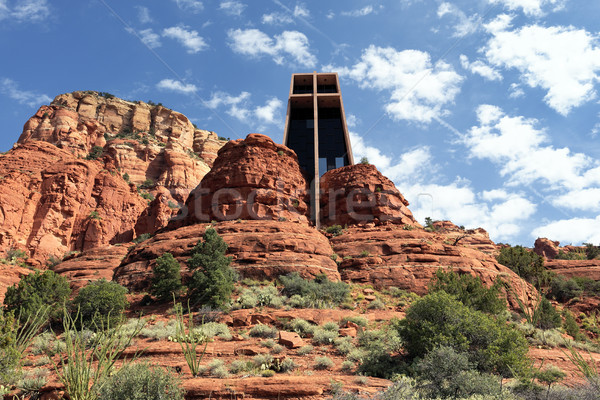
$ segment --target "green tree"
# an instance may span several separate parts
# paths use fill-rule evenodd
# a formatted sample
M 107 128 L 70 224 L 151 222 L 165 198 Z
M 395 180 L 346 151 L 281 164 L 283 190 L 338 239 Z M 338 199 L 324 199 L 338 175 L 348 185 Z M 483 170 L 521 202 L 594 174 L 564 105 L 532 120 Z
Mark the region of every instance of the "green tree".
M 496 257 L 498 262 L 506 266 L 512 270 L 525 280 L 535 285 L 538 290 L 544 285 L 549 282 L 551 275 L 545 268 L 543 258 L 537 254 L 519 245 L 512 247 L 505 247 L 500 250 L 500 254 Z
M 161 301 L 165 301 L 172 300 L 173 295 L 178 296 L 182 288 L 181 270 L 179 262 L 173 257 L 171 253 L 166 253 L 157 259 L 153 269 L 153 273 L 151 290 L 151 294 Z
M 587 259 L 590 260 L 600 257 L 600 246 L 596 246 L 590 243 L 584 243 L 585 247 L 586 245 L 585 251 Z
M 562 320 L 560 315 L 554 307 L 546 297 L 542 297 L 541 301 L 539 305 L 539 315 L 537 323 L 537 327 L 545 330 L 554 328 L 562 326 Z
M 214 228 L 207 228 L 203 236 L 203 240 L 199 241 L 192 251 L 192 255 L 188 262 L 189 267 L 193 272 L 191 279 L 188 286 L 190 290 L 190 298 L 193 302 L 214 307 L 221 308 L 225 307 L 230 300 L 233 291 L 236 274 L 234 270 L 230 267 L 231 257 L 225 256 L 228 246 L 218 234 Z
M 99 330 L 118 325 L 122 318 L 123 312 L 128 305 L 126 298 L 127 289 L 115 282 L 101 279 L 90 283 L 81 289 L 73 301 L 73 307 L 75 313 L 79 312 L 79 319 L 75 322 L 80 322 L 85 326 L 94 330 Z
M 517 373 L 523 370 L 526 364 L 526 356 L 528 349 L 527 342 L 522 334 L 504 322 L 468 307 L 446 292 L 440 291 L 425 296 L 415 301 L 407 311 L 406 318 L 397 323 L 397 329 L 402 340 L 409 359 L 421 358 L 436 347 L 443 346 L 452 347 L 455 351 L 468 353 L 469 361 L 481 372 L 499 373 L 503 376 L 511 376 L 513 371 Z
M 14 315 L 20 315 L 21 322 L 26 320 L 36 314 L 41 307 L 46 306 L 50 306 L 49 315 L 49 319 L 54 321 L 58 320 L 62 317 L 64 305 L 68 302 L 71 292 L 68 282 L 66 278 L 50 270 L 42 272 L 38 271 L 22 278 L 18 284 L 8 288 L 5 296 L 4 303 L 6 310 L 14 312 Z
M 441 269 L 439 269 L 429 286 L 429 293 L 440 291 L 444 291 L 454 296 L 465 305 L 471 307 L 476 310 L 491 314 L 497 314 L 506 309 L 506 300 L 500 296 L 503 285 L 501 280 L 496 279 L 493 285 L 489 288 L 484 285 L 479 277 L 475 277 L 469 274 L 459 274 L 453 271 L 445 272 Z

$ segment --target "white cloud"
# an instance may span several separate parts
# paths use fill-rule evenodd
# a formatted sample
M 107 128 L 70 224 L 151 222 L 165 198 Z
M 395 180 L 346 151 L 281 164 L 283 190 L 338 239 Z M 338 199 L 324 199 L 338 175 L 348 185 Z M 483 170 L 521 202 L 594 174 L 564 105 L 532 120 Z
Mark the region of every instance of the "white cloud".
M 574 244 L 585 243 L 600 244 L 600 215 L 595 218 L 577 218 L 567 219 L 550 222 L 533 230 L 531 236 L 534 238 L 541 237 L 545 237 L 560 241 L 566 244 L 570 243 Z
M 309 17 L 310 13 L 308 9 L 303 5 L 296 5 L 293 12 L 294 17 L 301 18 L 305 18 Z
M 194 54 L 207 48 L 208 46 L 202 37 L 198 35 L 198 32 L 194 30 L 188 30 L 188 27 L 184 26 L 174 26 L 163 30 L 163 36 L 174 39 L 180 42 L 187 49 L 187 53 Z
M 487 0 L 492 4 L 502 4 L 506 8 L 512 11 L 519 9 L 522 9 L 523 13 L 530 16 L 539 16 L 544 15 L 543 8 L 547 6 L 552 6 L 552 10 L 555 11 L 562 9 L 567 1 L 568 0 Z
M 524 90 L 520 87 L 522 86 L 517 83 L 512 83 L 510 86 L 509 98 L 519 98 L 524 96 L 525 94 Z
M 558 208 L 567 208 L 573 210 L 596 211 L 600 211 L 600 188 L 595 188 L 579 189 L 573 190 L 552 199 L 552 204 Z
M 480 28 L 481 22 L 481 17 L 477 14 L 470 16 L 468 16 L 454 4 L 448 2 L 444 2 L 439 5 L 437 12 L 438 17 L 441 18 L 448 15 L 452 17 L 456 22 L 453 28 L 454 30 L 453 37 L 463 37 L 476 32 Z
M 226 113 L 231 116 L 249 125 L 258 122 L 260 123 L 254 127 L 263 130 L 265 124 L 269 125 L 272 124 L 276 125 L 280 123 L 281 119 L 279 112 L 283 105 L 282 101 L 274 97 L 267 100 L 263 106 L 253 106 L 250 100 L 252 94 L 244 91 L 237 96 L 233 96 L 225 92 L 219 92 L 213 93 L 210 99 L 204 103 L 209 108 L 215 110 L 223 106 L 226 107 Z
M 544 100 L 552 108 L 563 115 L 567 115 L 573 107 L 579 106 L 597 97 L 594 86 L 600 79 L 600 49 L 597 36 L 581 29 L 557 26 L 547 27 L 536 25 L 525 26 L 509 32 L 510 17 L 503 17 L 485 26 L 493 36 L 483 49 L 489 63 L 498 67 L 513 68 L 520 72 L 523 83 L 531 87 L 538 87 L 548 90 Z
M 153 33 L 155 32 L 150 28 L 142 30 L 140 32 L 139 30 L 138 34 L 142 42 L 148 46 L 152 48 L 160 47 L 161 46 L 160 37 L 157 33 Z
M 184 94 L 193 94 L 198 90 L 196 86 L 192 84 L 187 84 L 180 81 L 169 79 L 163 79 L 156 85 L 158 89 L 177 92 Z
M 230 0 L 226 1 L 221 1 L 219 9 L 223 11 L 228 15 L 241 16 L 241 15 L 246 7 L 246 5 L 238 1 L 233 0 Z
M 47 95 L 19 89 L 17 82 L 11 79 L 7 78 L 0 78 L 0 93 L 1 93 L 7 96 L 11 99 L 16 101 L 20 104 L 24 104 L 32 107 L 50 103 L 53 100 Z
M 341 15 L 345 16 L 356 17 L 360 17 L 368 15 L 374 12 L 374 9 L 372 5 L 368 5 L 364 7 L 363 8 L 349 11 L 343 11 L 342 10 Z
M 136 6 L 136 7 L 138 11 L 138 19 L 140 23 L 144 24 L 149 23 L 153 21 L 152 17 L 150 15 L 149 9 L 146 7 L 140 6 Z
M 388 113 L 395 119 L 413 121 L 423 123 L 428 123 L 432 120 L 448 113 L 444 106 L 453 102 L 460 89 L 460 85 L 463 79 L 449 64 L 441 60 L 432 65 L 429 53 L 416 50 L 408 50 L 398 51 L 391 47 L 383 48 L 372 45 L 364 51 L 359 62 L 349 68 L 345 67 L 323 66 L 324 70 L 338 71 L 341 76 L 355 80 L 361 88 L 389 91 L 390 95 L 385 108 Z
M 573 153 L 567 148 L 555 148 L 549 145 L 544 145 L 549 139 L 544 129 L 537 128 L 538 121 L 534 119 L 527 119 L 521 116 L 511 117 L 505 114 L 499 107 L 488 105 L 480 105 L 477 111 L 480 126 L 472 127 L 464 138 L 464 142 L 470 152 L 471 157 L 489 160 L 499 165 L 501 176 L 509 176 L 509 184 L 530 184 L 537 181 L 544 183 L 554 189 L 566 188 L 571 189 L 577 189 L 600 183 L 600 177 L 590 175 L 591 171 L 596 171 L 598 162 L 581 153 Z
M 259 57 L 263 55 L 268 55 L 272 57 L 275 62 L 280 65 L 289 60 L 290 56 L 296 64 L 311 67 L 315 66 L 317 61 L 315 56 L 310 53 L 308 39 L 303 33 L 296 31 L 284 31 L 281 35 L 276 35 L 272 38 L 263 32 L 257 29 L 237 29 L 228 31 L 229 44 L 234 52 L 254 57 Z
M 287 24 L 293 22 L 293 20 L 288 14 L 274 12 L 274 13 L 267 14 L 263 14 L 261 20 L 262 24 L 278 25 Z
M 488 80 L 494 81 L 498 80 L 502 80 L 502 75 L 496 70 L 491 67 L 480 60 L 477 60 L 473 62 L 469 62 L 467 55 L 460 55 L 460 59 L 462 67 L 472 73 L 477 74 L 483 77 Z
M 0 3 L 0 20 L 9 18 L 13 21 L 19 22 L 39 22 L 47 19 L 50 15 L 50 7 L 47 0 L 19 0 L 14 2 L 15 4 L 11 7 L 6 0 L 2 0 Z
M 174 0 L 179 8 L 184 11 L 189 12 L 191 12 L 195 14 L 200 13 L 204 8 L 202 1 L 194 0 Z
M 351 128 L 355 128 L 361 121 L 356 115 L 352 114 L 347 114 L 346 117 L 346 122 L 348 127 Z

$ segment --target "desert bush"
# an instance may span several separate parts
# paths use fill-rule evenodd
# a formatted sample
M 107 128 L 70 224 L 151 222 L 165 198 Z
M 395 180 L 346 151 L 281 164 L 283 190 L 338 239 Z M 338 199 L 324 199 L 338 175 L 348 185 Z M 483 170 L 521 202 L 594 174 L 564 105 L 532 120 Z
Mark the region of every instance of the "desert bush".
M 343 229 L 341 225 L 333 225 L 331 226 L 330 226 L 325 229 L 326 233 L 328 233 L 334 236 L 338 236 L 342 234 L 343 233 Z
M 145 363 L 136 363 L 127 365 L 106 379 L 106 380 L 99 390 L 98 393 L 100 399 L 120 400 L 184 400 L 184 391 L 178 378 L 171 373 L 159 367 L 150 365 Z
M 361 350 L 351 350 L 348 354 L 346 358 L 359 362 L 358 372 L 365 375 L 386 378 L 390 378 L 402 369 L 403 365 L 397 358 L 391 355 L 397 352 L 401 347 L 401 341 L 395 329 L 387 328 L 387 329 L 363 331 L 358 337 L 358 344 Z
M 320 326 L 322 329 L 333 332 L 338 332 L 339 330 L 339 325 L 335 322 L 331 321 L 327 321 L 329 322 L 326 322 Z
M 375 299 L 368 304 L 367 309 L 374 310 L 381 310 L 386 309 L 385 303 L 379 299 Z
M 337 351 L 340 355 L 346 355 L 356 348 L 352 342 L 352 338 L 350 337 L 340 337 L 342 338 L 338 338 L 334 339 L 334 344 Z
M 227 325 L 223 323 L 211 322 L 207 322 L 194 329 L 194 332 L 199 335 L 208 338 L 219 337 L 226 340 L 231 340 L 232 335 Z
M 454 296 L 465 305 L 470 307 L 476 310 L 491 314 L 498 314 L 507 308 L 505 299 L 500 297 L 503 286 L 500 280 L 496 279 L 492 287 L 488 288 L 484 285 L 479 277 L 475 277 L 469 274 L 459 274 L 453 271 L 445 272 L 441 269 L 436 272 L 436 276 L 431 282 L 429 286 L 429 293 L 440 291 L 444 291 Z
M 163 340 L 169 337 L 176 337 L 176 319 L 172 319 L 167 322 L 163 321 L 158 321 L 155 325 L 145 326 L 140 332 L 140 336 L 158 340 Z
M 134 240 L 133 238 L 133 242 L 137 244 L 141 243 L 151 238 L 153 236 L 149 233 L 143 233 L 135 238 Z
M 316 326 L 303 319 L 295 318 L 289 322 L 288 328 L 292 330 L 302 337 L 306 337 L 306 335 L 314 333 Z
M 355 363 L 351 361 L 347 360 L 346 360 L 342 362 L 341 367 L 341 371 L 346 372 L 351 372 L 353 371 L 355 367 Z
M 317 327 L 313 332 L 313 336 L 312 340 L 314 344 L 325 345 L 333 344 L 334 340 L 338 337 L 338 332 L 325 329 L 321 327 Z
M 286 373 L 286 372 L 290 372 L 297 368 L 297 364 L 291 359 L 289 358 L 285 358 L 279 365 L 279 372 Z
M 127 289 L 115 282 L 102 279 L 89 284 L 81 289 L 73 301 L 74 314 L 77 315 L 76 321 L 93 330 L 100 330 L 118 325 L 123 317 L 123 312 L 128 305 L 126 298 Z
M 588 260 L 596 259 L 596 258 L 600 257 L 600 246 L 594 246 L 593 244 L 589 243 L 584 243 L 585 247 L 586 245 L 585 252 Z
M 103 149 L 104 150 L 102 146 L 93 146 L 92 148 L 86 157 L 86 160 L 95 160 L 99 158 L 103 153 Z
M 535 285 L 538 290 L 550 281 L 551 275 L 544 267 L 544 262 L 542 257 L 535 253 L 521 246 L 515 246 L 513 247 L 505 247 L 501 249 L 499 254 L 496 258 L 499 263 L 504 265 L 511 269 L 521 277 L 527 281 Z
M 582 295 L 583 291 L 582 287 L 573 279 L 567 279 L 561 276 L 555 276 L 552 280 L 548 294 L 548 298 L 564 303 L 571 299 Z
M 297 350 L 297 354 L 301 356 L 303 356 L 311 353 L 314 349 L 315 348 L 311 345 L 306 345 L 301 347 Z
M 178 296 L 182 289 L 181 267 L 179 263 L 172 255 L 172 254 L 168 252 L 157 258 L 153 270 L 151 290 L 151 294 L 160 301 L 169 301 Z
M 361 316 L 355 315 L 357 316 L 349 316 L 345 317 L 340 321 L 340 325 L 343 326 L 348 321 L 353 323 L 361 327 L 366 327 L 368 324 L 368 320 L 365 318 Z
M 266 353 L 264 354 L 259 354 L 253 357 L 252 361 L 255 367 L 259 369 L 260 370 L 264 370 L 271 369 L 273 366 L 273 360 L 274 360 L 272 355 Z
M 315 369 L 321 370 L 330 369 L 334 364 L 332 360 L 328 357 L 324 356 L 320 357 L 316 357 L 313 365 Z
M 50 270 L 42 272 L 38 271 L 32 274 L 27 275 L 20 280 L 18 284 L 7 288 L 6 294 L 4 300 L 5 310 L 12 312 L 16 315 L 20 315 L 20 320 L 23 321 L 35 315 L 41 307 L 50 306 L 48 318 L 52 321 L 57 321 L 62 317 L 63 309 L 68 301 L 71 291 L 69 284 L 66 278 Z
M 406 317 L 395 325 L 402 340 L 409 359 L 421 358 L 436 347 L 447 346 L 454 348 L 458 352 L 463 352 L 467 354 L 470 362 L 481 372 L 497 373 L 503 376 L 512 376 L 513 371 L 518 373 L 525 368 L 528 348 L 523 334 L 505 323 L 483 313 L 472 309 L 466 306 L 447 293 L 440 291 L 428 295 L 418 300 L 407 310 Z
M 273 338 L 277 337 L 278 331 L 278 329 L 274 327 L 267 325 L 261 324 L 259 324 L 254 326 L 250 329 L 249 334 L 251 337 L 268 338 Z
M 580 331 L 580 329 L 573 315 L 566 307 L 563 311 L 563 317 L 565 318 L 563 326 L 566 333 L 573 337 L 574 340 L 582 340 L 583 336 Z
M 585 251 L 577 251 L 579 250 L 574 251 L 564 252 L 563 250 L 559 250 L 559 251 L 555 259 L 570 260 L 583 260 L 587 259 L 587 257 Z
M 537 323 L 537 327 L 544 329 L 550 329 L 554 328 L 561 327 L 562 321 L 560 315 L 554 307 L 546 297 L 542 297 L 541 302 L 539 305 L 539 317 Z
M 210 374 L 211 375 L 218 378 L 223 379 L 229 376 L 229 372 L 225 366 L 224 361 L 219 359 L 213 359 L 208 365 L 208 370 Z
M 229 373 L 234 374 L 234 375 L 242 372 L 248 370 L 248 364 L 246 361 L 238 360 L 233 360 L 229 366 Z
M 283 299 L 279 294 L 277 288 L 271 285 L 262 287 L 256 286 L 244 289 L 238 298 L 235 305 L 245 309 L 252 308 L 259 306 L 268 306 L 276 308 L 280 308 L 283 304 Z
M 344 302 L 349 294 L 350 290 L 349 286 L 343 282 L 335 282 L 331 281 L 323 274 L 319 275 L 313 280 L 306 280 L 300 277 L 296 271 L 285 276 L 280 276 L 279 279 L 284 286 L 283 293 L 288 296 L 298 295 L 306 299 L 309 305 L 313 307 L 320 308 L 334 307 Z
M 486 395 L 492 395 L 499 394 L 501 390 L 500 379 L 490 374 L 482 374 L 475 370 L 473 365 L 469 361 L 468 354 L 456 352 L 452 347 L 443 346 L 435 348 L 426 354 L 424 358 L 418 361 L 414 367 L 417 380 L 421 389 L 428 397 L 455 398 L 464 398 L 475 394 Z
M 270 350 L 271 354 L 279 354 L 283 352 L 285 348 L 282 346 L 278 344 L 275 344 Z
M 231 258 L 224 255 L 228 246 L 218 234 L 214 228 L 207 228 L 203 236 L 203 240 L 199 241 L 192 251 L 192 255 L 188 262 L 190 269 L 194 272 L 188 285 L 190 292 L 190 298 L 194 303 L 198 303 L 218 308 L 226 307 L 229 303 L 234 288 L 234 284 L 236 277 L 236 273 L 230 266 Z

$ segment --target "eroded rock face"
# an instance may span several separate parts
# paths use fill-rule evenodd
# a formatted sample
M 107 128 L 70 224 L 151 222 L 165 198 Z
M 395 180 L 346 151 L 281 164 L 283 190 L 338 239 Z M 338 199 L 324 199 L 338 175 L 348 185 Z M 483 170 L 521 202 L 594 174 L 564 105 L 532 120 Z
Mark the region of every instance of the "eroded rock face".
M 552 241 L 546 238 L 537 238 L 535 242 L 533 251 L 537 254 L 548 259 L 554 259 L 558 254 L 560 250 L 559 245 L 561 244 L 557 241 Z
M 383 229 L 379 227 L 366 228 L 350 227 L 342 235 L 329 239 L 337 256 L 344 259 L 339 266 L 340 274 L 343 280 L 361 283 L 370 283 L 379 288 L 393 286 L 422 295 L 426 294 L 428 285 L 438 269 L 453 270 L 459 273 L 468 273 L 475 276 L 479 276 L 486 285 L 491 285 L 496 277 L 500 277 L 512 285 L 514 292 L 522 299 L 527 301 L 535 299 L 535 289 L 524 281 L 508 268 L 498 264 L 493 256 L 482 252 L 474 248 L 460 245 L 454 245 L 444 234 L 427 232 L 421 229 L 406 230 L 396 225 L 389 225 Z M 518 307 L 513 295 L 508 295 L 512 307 Z
M 36 266 L 44 267 L 47 259 L 51 256 L 62 258 L 63 254 L 72 250 L 83 250 L 107 244 L 131 240 L 134 236 L 134 229 L 138 217 L 147 206 L 146 201 L 139 196 L 135 188 L 131 187 L 120 176 L 105 170 L 100 162 L 79 159 L 49 143 L 38 141 L 32 141 L 18 146 L 0 157 L 0 173 L 3 177 L 0 183 L 0 244 L 4 249 L 17 248 L 24 250 L 30 255 L 28 262 Z
M 464 229 L 463 227 L 459 227 L 450 221 L 435 221 L 433 224 L 437 233 L 444 235 L 449 243 L 453 245 L 459 245 L 476 249 L 484 253 L 492 255 L 496 255 L 499 247 L 490 239 L 487 231 L 481 228 L 469 229 Z
M 588 260 L 563 260 L 555 259 L 553 260 L 547 260 L 544 265 L 548 269 L 557 274 L 567 278 L 580 277 L 585 277 L 596 281 L 600 281 L 600 259 Z
M 330 257 L 333 252 L 326 237 L 315 229 L 304 224 L 295 222 L 241 220 L 215 223 L 214 227 L 218 233 L 229 246 L 228 254 L 232 256 L 232 265 L 242 276 L 257 279 L 272 279 L 295 271 L 305 278 L 311 278 L 323 272 L 332 280 L 339 280 L 340 276 L 337 269 L 337 265 Z M 114 279 L 121 284 L 136 290 L 147 289 L 155 260 L 166 252 L 170 253 L 181 262 L 183 272 L 187 271 L 185 264 L 193 247 L 199 242 L 208 224 L 195 224 L 159 234 L 135 247 L 116 270 Z
M 307 190 L 308 185 L 300 170 L 296 154 L 287 147 L 274 143 L 269 137 L 258 134 L 250 134 L 243 140 L 230 141 L 220 149 L 212 169 L 202 180 L 198 186 L 190 195 L 186 203 L 187 216 L 174 226 L 188 225 L 200 222 L 242 219 L 243 220 L 275 220 L 308 222 Z
M 371 223 L 378 225 L 382 223 L 409 224 L 419 226 L 408 207 L 409 203 L 396 188 L 393 182 L 381 174 L 374 165 L 366 164 L 356 164 L 328 171 L 320 179 L 321 199 L 321 219 L 324 225 L 347 225 Z

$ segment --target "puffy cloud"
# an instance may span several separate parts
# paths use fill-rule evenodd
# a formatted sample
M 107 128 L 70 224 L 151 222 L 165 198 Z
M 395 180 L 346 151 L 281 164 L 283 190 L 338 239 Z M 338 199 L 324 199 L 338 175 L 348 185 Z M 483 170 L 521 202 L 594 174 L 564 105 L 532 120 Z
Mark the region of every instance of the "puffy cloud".
M 527 15 L 534 16 L 539 16 L 544 15 L 543 8 L 548 6 L 552 6 L 553 10 L 558 10 L 563 8 L 567 0 L 487 0 L 493 4 L 502 4 L 506 8 L 512 11 L 520 9 Z
M 188 30 L 188 27 L 184 26 L 174 26 L 163 30 L 163 36 L 174 39 L 180 42 L 187 49 L 187 53 L 194 54 L 208 47 L 204 39 L 200 36 L 199 36 L 197 31 L 193 30 Z
M 195 14 L 200 13 L 204 8 L 202 1 L 194 0 L 174 0 L 179 8 L 184 11 L 189 12 L 191 12 Z
M 274 13 L 267 14 L 263 14 L 261 20 L 263 24 L 275 25 L 279 25 L 286 24 L 293 22 L 293 21 L 292 17 L 286 14 L 274 12 Z
M 600 215 L 595 218 L 576 218 L 559 220 L 550 222 L 533 230 L 531 235 L 533 238 L 542 237 L 546 237 L 561 241 L 565 244 L 571 243 L 574 244 L 585 243 L 600 244 Z
M 510 17 L 502 16 L 485 26 L 492 35 L 483 50 L 489 63 L 498 67 L 513 68 L 519 71 L 523 83 L 533 88 L 538 87 L 546 90 L 545 102 L 562 115 L 567 115 L 574 108 L 596 98 L 595 84 L 600 78 L 600 48 L 598 44 L 598 37 L 582 29 L 557 26 L 546 27 L 537 25 L 524 26 L 518 29 L 510 30 Z
M 428 123 L 432 120 L 448 113 L 444 106 L 452 102 L 460 90 L 460 85 L 464 78 L 453 70 L 451 65 L 440 60 L 433 65 L 429 53 L 417 50 L 407 50 L 399 51 L 391 47 L 383 48 L 372 45 L 363 51 L 360 61 L 351 67 L 324 66 L 323 69 L 338 71 L 341 76 L 356 81 L 361 88 L 389 91 L 389 97 L 385 109 L 395 119 L 413 121 L 423 123 Z
M 579 189 L 573 190 L 557 197 L 553 197 L 551 201 L 554 206 L 558 208 L 565 208 L 573 210 L 600 211 L 600 188 L 596 187 L 595 188 Z
M 476 32 L 480 28 L 481 22 L 481 17 L 477 14 L 470 16 L 468 16 L 454 4 L 448 2 L 444 2 L 439 5 L 437 12 L 438 17 L 441 18 L 445 16 L 451 16 L 456 22 L 453 28 L 454 30 L 453 37 L 463 37 Z
M 497 80 L 502 80 L 502 76 L 499 72 L 483 62 L 484 61 L 478 60 L 473 62 L 469 62 L 467 55 L 460 55 L 461 64 L 464 69 L 468 70 L 472 73 L 477 74 L 488 80 L 494 81 Z
M 317 61 L 315 56 L 310 53 L 308 39 L 303 33 L 296 31 L 284 31 L 281 35 L 276 35 L 272 38 L 263 32 L 257 29 L 237 29 L 228 31 L 229 44 L 234 52 L 254 57 L 259 57 L 263 55 L 271 56 L 274 62 L 280 65 L 291 57 L 296 64 L 311 67 L 315 66 Z
M 192 94 L 198 91 L 196 86 L 192 84 L 187 84 L 183 82 L 177 80 L 167 79 L 163 79 L 156 85 L 158 89 L 177 92 L 184 94 Z
M 342 10 L 341 15 L 345 16 L 356 17 L 360 17 L 368 15 L 374 12 L 374 9 L 372 5 L 368 5 L 364 7 L 363 8 L 349 11 L 343 11 Z
M 140 32 L 139 30 L 138 34 L 142 42 L 148 46 L 152 48 L 160 47 L 161 46 L 160 37 L 157 33 L 153 33 L 155 32 L 150 28 L 142 30 Z
M 233 0 L 230 0 L 226 1 L 221 1 L 219 9 L 225 12 L 226 14 L 236 16 L 240 16 L 243 12 L 246 7 L 246 5 L 238 1 Z
M 294 17 L 301 18 L 305 18 L 309 17 L 310 13 L 308 9 L 303 5 L 296 5 L 293 12 Z
M 44 94 L 37 93 L 30 91 L 21 90 L 18 84 L 14 80 L 7 78 L 0 78 L 0 93 L 7 96 L 18 103 L 27 105 L 31 107 L 36 106 L 43 104 L 49 104 L 52 100 L 50 97 Z
M 237 96 L 233 96 L 225 92 L 219 92 L 213 93 L 210 99 L 204 103 L 209 108 L 215 110 L 221 107 L 225 107 L 227 114 L 236 119 L 249 125 L 259 122 L 254 128 L 264 129 L 264 125 L 272 124 L 276 125 L 280 123 L 281 118 L 278 114 L 283 105 L 282 101 L 274 97 L 267 100 L 264 105 L 254 107 L 250 101 L 251 93 L 243 91 Z
M 480 105 L 477 110 L 477 115 L 480 125 L 471 128 L 463 138 L 463 142 L 467 147 L 472 158 L 487 159 L 500 166 L 500 172 L 502 176 L 509 176 L 509 184 L 529 184 L 538 181 L 550 186 L 551 189 L 579 189 L 600 183 L 600 176 L 597 172 L 600 168 L 598 163 L 583 153 L 573 153 L 567 148 L 555 148 L 549 145 L 545 145 L 549 140 L 545 130 L 537 127 L 538 121 L 534 119 L 527 119 L 521 116 L 513 117 L 506 115 L 501 108 L 490 105 Z

